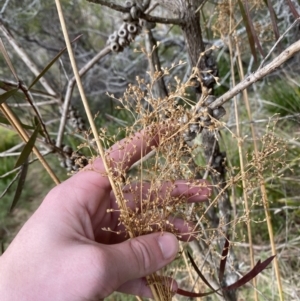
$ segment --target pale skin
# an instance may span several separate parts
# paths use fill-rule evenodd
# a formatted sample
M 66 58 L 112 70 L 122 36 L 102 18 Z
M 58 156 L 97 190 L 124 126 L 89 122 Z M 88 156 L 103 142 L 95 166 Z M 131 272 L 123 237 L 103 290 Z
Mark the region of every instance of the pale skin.
M 97 300 L 105 298 L 113 292 L 118 291 L 141 296 L 151 297 L 151 291 L 145 280 L 146 276 L 158 270 L 174 260 L 178 253 L 179 247 L 177 238 L 171 233 L 153 233 L 130 239 L 126 236 L 102 230 L 108 227 L 114 230 L 121 230 L 118 226 L 118 212 L 107 213 L 107 209 L 118 208 L 108 178 L 104 175 L 105 170 L 102 160 L 97 159 L 89 170 L 81 171 L 50 191 L 40 206 L 32 216 L 25 224 L 0 259 L 0 295 L 2 301 L 28 300 L 75 301 Z M 119 145 L 113 146 L 109 151 L 109 157 L 118 164 L 125 170 L 159 143 L 159 133 L 151 139 L 144 139 L 145 133 L 138 133 L 131 139 L 129 144 L 123 141 L 124 149 L 119 151 Z M 186 196 L 188 202 L 198 202 L 206 200 L 209 188 L 192 188 L 183 180 L 175 182 L 172 196 Z M 186 232 L 188 227 L 184 221 L 176 219 L 175 224 L 179 231 Z M 171 183 L 163 183 L 160 194 L 163 199 L 166 188 Z M 125 197 L 128 201 L 128 207 L 132 206 L 132 197 L 126 192 Z M 176 292 L 177 284 L 172 280 L 172 290 Z M 150 187 L 144 184 L 142 194 Z

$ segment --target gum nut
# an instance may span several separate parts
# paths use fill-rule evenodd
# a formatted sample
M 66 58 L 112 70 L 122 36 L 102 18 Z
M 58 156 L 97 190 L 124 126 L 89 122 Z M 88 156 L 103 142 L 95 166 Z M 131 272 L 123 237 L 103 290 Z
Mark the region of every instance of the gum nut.
M 218 156 L 214 159 L 214 163 L 217 165 L 219 165 L 222 161 L 222 156 Z
M 86 129 L 84 124 L 80 123 L 82 124 L 79 124 L 78 129 L 82 131 L 84 131 Z
M 120 47 L 118 43 L 116 42 L 112 42 L 110 46 L 111 50 L 114 52 L 119 52 L 120 51 Z
M 125 38 L 120 37 L 118 40 L 118 42 L 121 47 L 125 47 L 128 43 L 128 40 Z
M 136 24 L 132 23 L 128 23 L 127 25 L 127 29 L 129 33 L 136 33 L 138 29 Z
M 65 160 L 65 161 L 68 166 L 74 163 L 73 162 L 73 161 L 71 157 L 69 156 L 67 156 Z
M 69 116 L 72 118 L 76 116 L 75 112 L 76 111 L 72 110 L 69 112 Z
M 123 21 L 128 22 L 132 21 L 132 18 L 130 13 L 123 13 L 122 18 Z
M 128 33 L 126 27 L 121 27 L 118 32 L 118 36 L 122 38 L 125 38 L 126 37 Z
M 74 125 L 75 123 L 75 126 L 77 122 L 77 118 L 73 117 L 74 118 L 70 118 L 70 123 Z
M 213 95 L 209 95 L 204 102 L 205 105 L 208 106 L 216 100 L 216 97 Z
M 213 116 L 217 119 L 218 119 L 225 115 L 226 114 L 226 110 L 222 107 L 220 107 L 213 110 Z
M 147 21 L 143 19 L 139 19 L 139 25 L 142 27 L 146 27 L 147 28 L 148 21 L 147 23 Z
M 203 78 L 203 83 L 206 85 L 204 86 L 208 86 L 214 83 L 215 83 L 215 79 L 210 73 L 209 75 L 205 75 Z
M 61 167 L 66 168 L 67 166 L 65 162 L 66 161 L 61 161 L 60 164 Z
M 204 116 L 200 116 L 200 120 L 203 121 L 210 121 L 210 119 L 211 119 L 209 115 L 202 115 Z
M 128 42 L 130 42 L 134 41 L 135 35 L 130 33 L 129 33 L 127 37 Z
M 211 57 L 209 57 L 206 62 L 207 66 L 209 67 L 213 67 L 215 63 L 214 59 Z
M 125 6 L 130 8 L 131 7 L 135 4 L 135 1 L 134 1 L 129 0 L 125 2 Z
M 199 125 L 197 124 L 191 124 L 189 128 L 190 130 L 190 132 L 198 132 L 199 130 Z
M 108 41 L 109 40 L 111 42 L 115 42 L 116 41 L 118 36 L 116 30 L 113 34 L 109 35 Z
M 71 154 L 73 151 L 71 147 L 67 145 L 66 145 L 63 147 L 63 151 L 68 154 Z
M 140 16 L 140 11 L 136 6 L 132 6 L 130 10 L 130 13 L 133 20 L 138 20 L 138 19 Z

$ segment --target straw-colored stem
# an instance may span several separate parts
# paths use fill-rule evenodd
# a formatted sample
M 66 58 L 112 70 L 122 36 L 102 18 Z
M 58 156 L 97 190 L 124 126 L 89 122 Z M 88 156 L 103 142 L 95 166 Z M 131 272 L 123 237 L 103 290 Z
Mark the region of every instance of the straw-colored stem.
M 28 143 L 29 139 L 29 137 L 25 130 L 24 130 L 19 122 L 15 117 L 8 105 L 4 103 L 2 104 L 1 105 L 1 109 L 6 117 L 7 118 L 18 133 L 22 140 L 26 143 Z M 59 180 L 56 176 L 44 158 L 39 151 L 36 146 L 33 146 L 33 151 L 34 153 L 38 158 L 41 163 L 48 173 L 55 183 L 57 186 L 60 182 Z
M 240 141 L 241 134 L 239 120 L 239 115 L 237 105 L 237 100 L 235 95 L 234 100 L 235 111 L 236 125 L 236 131 L 238 139 L 238 148 L 240 163 L 241 172 L 242 178 L 243 196 L 246 214 L 247 220 L 247 227 L 249 247 L 251 269 L 253 269 L 255 265 L 254 256 L 251 225 L 250 223 L 251 219 L 251 212 L 249 208 L 246 185 L 245 173 L 244 162 L 242 147 L 242 141 Z M 238 63 L 238 67 L 240 76 L 240 80 L 244 80 L 244 76 L 238 42 L 236 40 L 236 46 Z M 253 281 L 254 293 L 254 301 L 258 301 L 258 296 L 256 288 L 256 279 L 254 276 Z M 243 92 L 243 96 L 245 103 L 248 102 L 248 96 L 246 88 Z M 232 71 L 231 69 L 232 74 L 233 86 L 235 86 L 234 69 L 232 63 Z
M 276 255 L 276 250 L 274 237 L 272 224 L 271 219 L 267 194 L 266 190 L 265 181 L 262 172 L 262 168 L 259 162 L 256 163 L 258 164 L 257 168 L 262 199 L 264 207 L 265 216 L 266 216 L 267 225 L 272 253 L 272 255 Z M 277 283 L 278 290 L 280 301 L 284 300 L 280 273 L 277 256 L 273 261 Z M 258 147 L 256 137 L 254 124 L 250 124 L 251 129 L 251 133 L 254 147 L 255 156 L 258 157 L 258 152 L 259 154 Z M 252 118 L 252 114 L 248 98 L 246 93 L 244 98 L 248 116 L 248 118 L 251 122 Z M 244 76 L 242 67 L 240 68 L 241 74 L 241 78 L 243 81 Z M 243 64 L 240 62 L 240 66 Z M 241 61 L 240 57 L 239 58 Z
M 105 153 L 101 143 L 95 123 L 85 94 L 74 56 L 69 37 L 61 5 L 60 0 L 55 0 L 57 8 L 58 14 L 62 29 L 67 48 L 71 63 L 72 67 L 76 80 L 78 88 L 90 126 L 100 154 L 102 160 L 109 180 L 113 191 L 115 195 L 119 208 L 124 212 L 126 212 L 126 205 L 123 197 L 123 193 L 121 187 L 115 184 L 109 167 L 105 157 Z M 150 287 L 155 300 L 159 301 L 161 300 L 158 286 L 150 284 Z M 133 231 L 129 230 L 129 234 L 131 238 L 134 237 Z M 150 280 L 151 276 L 149 276 L 146 278 Z M 153 274 L 154 279 L 156 274 Z
M 97 145 L 98 150 L 103 161 L 104 166 L 108 176 L 112 189 L 116 196 L 117 201 L 122 208 L 124 208 L 122 200 L 119 193 L 120 192 L 118 188 L 113 181 L 110 175 L 110 170 L 108 166 L 107 162 L 105 158 L 105 153 L 100 141 L 98 133 L 87 99 L 85 94 L 80 76 L 78 70 L 73 51 L 67 30 L 65 21 L 61 5 L 60 0 L 55 0 L 57 8 L 59 18 L 61 25 L 69 56 L 74 74 L 83 105 L 88 118 L 89 123 L 91 127 L 93 135 Z

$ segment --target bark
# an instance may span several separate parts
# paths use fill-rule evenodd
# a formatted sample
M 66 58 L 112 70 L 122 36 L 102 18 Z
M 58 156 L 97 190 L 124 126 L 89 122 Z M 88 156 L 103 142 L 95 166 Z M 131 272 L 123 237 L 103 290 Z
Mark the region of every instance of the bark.
M 204 44 L 202 38 L 200 23 L 200 16 L 199 12 L 195 13 L 195 12 L 203 0 L 199 1 L 187 0 L 162 0 L 161 4 L 176 15 L 178 15 L 180 19 L 182 19 L 183 24 L 181 25 L 182 29 L 186 42 L 187 51 L 189 56 L 190 62 L 193 67 L 197 66 L 200 54 L 202 52 L 205 50 Z
M 183 0 L 162 0 L 162 5 L 180 17 L 183 21 L 183 25 L 181 25 L 185 40 L 190 63 L 193 68 L 196 68 L 197 72 L 200 76 L 200 94 L 204 88 L 207 94 L 212 94 L 215 82 L 214 78 L 217 74 L 217 68 L 212 61 L 209 55 L 200 55 L 205 51 L 205 47 L 202 38 L 200 23 L 200 15 L 196 10 L 203 1 Z M 228 192 L 225 188 L 226 176 L 225 160 L 226 154 L 220 151 L 219 143 L 216 139 L 217 133 L 208 129 L 203 128 L 201 133 L 202 137 L 202 144 L 204 148 L 204 154 L 207 163 L 212 162 L 211 167 L 216 171 L 211 174 L 211 179 L 215 187 L 219 187 L 215 193 L 220 194 L 218 198 L 219 220 L 211 211 L 209 215 L 215 216 L 210 216 L 212 227 L 219 227 L 220 230 L 225 233 L 228 231 L 228 226 L 231 220 L 231 205 Z M 235 292 L 232 291 L 223 295 L 226 300 L 234 301 L 238 299 Z M 224 277 L 224 281 L 223 285 L 237 277 L 234 272 L 228 272 Z M 235 257 L 234 254 L 231 252 L 230 256 L 233 261 Z M 225 241 L 220 240 L 221 249 Z M 210 70 L 214 76 L 208 77 Z

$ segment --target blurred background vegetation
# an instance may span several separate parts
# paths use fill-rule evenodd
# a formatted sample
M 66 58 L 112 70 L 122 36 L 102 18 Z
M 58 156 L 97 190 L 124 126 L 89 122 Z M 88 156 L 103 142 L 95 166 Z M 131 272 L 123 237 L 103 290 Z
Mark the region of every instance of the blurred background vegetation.
M 274 161 L 281 157 L 281 165 L 275 172 L 271 165 L 266 167 L 265 177 L 284 288 L 287 300 L 300 300 L 299 280 L 300 222 L 300 144 L 298 140 L 300 133 L 300 57 L 298 53 L 274 73 L 253 85 L 248 91 L 253 118 L 252 122 L 259 137 L 265 135 L 270 119 L 277 120 L 274 134 L 282 143 L 282 151 L 275 154 Z M 0 35 L 20 79 L 28 86 L 36 77 L 24 62 L 24 58 L 9 42 L 3 30 L 7 30 L 14 40 L 40 71 L 50 62 L 65 45 L 54 1 L 28 0 L 21 1 L 5 0 L 0 5 Z M 125 111 L 115 108 L 121 104 L 106 94 L 114 94 L 115 98 L 121 98 L 128 84 L 134 84 L 137 77 L 149 79 L 147 73 L 149 68 L 147 58 L 141 50 L 144 45 L 144 34 L 137 36 L 135 42 L 118 54 L 109 54 L 95 64 L 83 77 L 84 88 L 98 127 L 106 128 L 111 134 L 125 135 L 121 129 L 122 125 L 131 123 L 133 117 Z M 23 143 L 13 129 L 3 121 L 3 114 L 0 124 L 0 195 L 0 239 L 5 249 L 18 230 L 37 207 L 54 184 L 38 161 L 34 161 L 30 166 L 23 191 L 16 207 L 10 211 L 17 184 L 17 171 L 12 172 Z M 82 68 L 105 47 L 108 36 L 118 28 L 122 22 L 119 14 L 110 9 L 81 0 L 61 0 L 71 39 L 81 36 L 73 45 L 78 67 Z M 56 95 L 44 92 L 44 88 L 39 82 L 35 86 L 35 100 L 45 104 L 38 106 L 52 140 L 56 139 L 61 113 L 61 109 L 69 81 L 73 76 L 68 55 L 64 52 L 44 76 Z M 221 28 L 222 17 L 221 9 L 228 1 L 208 2 L 202 12 L 201 21 L 205 42 L 219 47 L 214 53 L 218 64 L 220 83 L 215 89 L 216 95 L 220 95 L 232 87 L 231 61 L 237 59 L 230 53 L 226 39 L 226 28 Z M 153 32 L 156 39 L 159 43 L 158 51 L 160 56 L 162 67 L 170 67 L 173 62 L 188 61 L 184 40 L 179 26 L 157 25 Z M 227 164 L 231 167 L 230 172 L 234 173 L 234 167 L 239 167 L 238 147 L 231 132 L 235 130 L 236 121 L 233 108 L 233 100 L 226 104 L 227 115 L 222 120 L 229 131 L 223 131 L 220 143 L 227 154 Z M 263 259 L 270 255 L 270 248 L 268 244 L 268 235 L 263 208 L 254 204 L 252 208 L 253 218 L 252 226 L 255 255 Z M 265 54 L 269 51 L 275 42 L 270 19 L 265 18 L 265 1 L 248 1 L 255 7 L 253 20 Z M 256 70 L 260 63 L 254 61 L 247 40 L 245 27 L 242 23 L 237 29 L 237 36 L 241 47 L 243 68 L 246 75 Z M 30 125 L 34 124 L 32 111 L 22 96 L 16 94 L 6 101 L 23 123 Z M 284 1 L 272 1 L 277 18 L 279 31 L 281 35 L 295 20 Z M 247 137 L 242 149 L 250 156 L 253 151 L 248 117 L 241 97 L 238 106 L 242 137 Z M 80 143 L 86 142 L 87 134 L 68 123 L 65 130 L 64 145 L 70 145 L 74 151 Z M 288 32 L 278 48 L 271 53 L 274 58 L 283 49 L 300 38 L 299 23 Z M 2 55 L 0 55 L 0 93 L 4 92 L 6 87 L 14 78 Z M 238 226 L 239 242 L 236 248 L 241 261 L 249 264 L 246 251 L 246 225 Z M 174 85 L 174 75 L 185 81 L 191 72 L 188 63 L 174 68 L 165 80 L 168 86 Z M 66 179 L 69 175 L 55 154 L 50 152 L 46 158 L 60 180 Z M 86 120 L 77 89 L 75 86 L 70 103 L 81 123 L 86 125 Z M 272 279 L 262 278 L 258 284 L 259 289 L 265 297 L 260 300 L 274 300 L 268 284 Z M 242 190 L 240 185 L 231 198 L 235 212 L 243 211 Z M 45 154 L 50 151 L 43 143 L 43 137 L 39 136 L 37 140 Z M 251 300 L 246 289 L 239 300 Z M 157 11 L 161 15 L 167 15 L 164 9 Z M 195 99 L 194 91 L 190 91 L 190 99 Z M 112 299 L 123 299 L 121 295 L 114 295 Z M 300 7 L 299 0 L 293 2 L 296 8 Z M 235 73 L 238 78 L 239 71 L 236 67 Z M 30 155 L 29 161 L 35 157 Z M 120 4 L 124 1 L 114 1 Z

